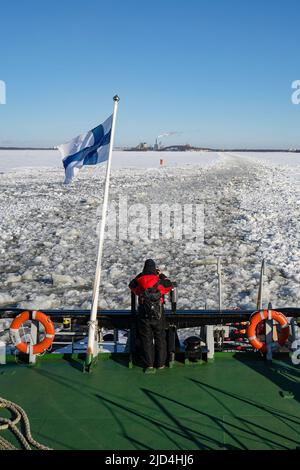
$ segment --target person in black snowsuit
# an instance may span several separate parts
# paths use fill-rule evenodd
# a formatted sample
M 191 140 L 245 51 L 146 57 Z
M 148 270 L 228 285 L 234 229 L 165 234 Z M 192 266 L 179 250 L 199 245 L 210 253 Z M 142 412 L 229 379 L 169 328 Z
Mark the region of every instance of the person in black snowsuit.
M 165 320 L 163 307 L 164 303 L 164 295 L 170 292 L 173 286 L 170 280 L 162 273 L 156 269 L 156 264 L 151 258 L 145 261 L 143 271 L 139 274 L 130 282 L 129 287 L 134 294 L 138 296 L 139 302 L 137 320 L 137 332 L 141 345 L 141 358 L 146 372 L 150 373 L 155 371 L 154 366 L 160 369 L 164 368 L 166 359 L 166 352 Z

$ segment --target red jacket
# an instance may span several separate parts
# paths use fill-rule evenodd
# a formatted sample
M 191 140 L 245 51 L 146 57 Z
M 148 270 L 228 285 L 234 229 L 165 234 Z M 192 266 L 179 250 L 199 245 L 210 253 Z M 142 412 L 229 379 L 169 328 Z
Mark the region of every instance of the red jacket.
M 146 274 L 140 273 L 137 277 L 130 282 L 129 287 L 135 295 L 139 296 L 139 303 L 141 300 L 141 296 L 144 290 L 152 287 L 159 281 L 157 289 L 160 291 L 161 295 L 161 300 L 160 298 L 161 303 L 164 303 L 164 295 L 170 292 L 173 286 L 170 280 L 166 276 L 162 274 L 158 275 L 152 274 Z

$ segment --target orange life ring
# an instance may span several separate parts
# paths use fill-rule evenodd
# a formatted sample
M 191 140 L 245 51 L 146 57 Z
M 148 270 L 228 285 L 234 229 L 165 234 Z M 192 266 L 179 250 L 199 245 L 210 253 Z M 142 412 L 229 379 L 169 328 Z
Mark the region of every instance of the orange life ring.
M 37 354 L 42 353 L 51 346 L 55 335 L 55 330 L 54 325 L 49 317 L 43 313 L 39 311 L 24 311 L 17 316 L 12 322 L 10 328 L 10 335 L 13 342 L 15 346 L 20 352 L 24 353 L 29 354 L 30 350 L 30 346 L 22 341 L 19 333 L 19 329 L 23 323 L 29 320 L 35 320 L 41 322 L 45 329 L 45 338 L 39 343 L 33 345 L 32 350 L 32 354 Z
M 249 341 L 254 348 L 264 353 L 267 352 L 267 345 L 259 340 L 256 335 L 256 330 L 259 323 L 263 321 L 268 319 L 272 319 L 278 322 L 281 327 L 281 331 L 278 338 L 278 345 L 283 346 L 287 340 L 289 336 L 289 324 L 287 318 L 280 312 L 273 310 L 263 310 L 253 313 L 250 319 L 250 323 L 247 329 L 247 334 Z

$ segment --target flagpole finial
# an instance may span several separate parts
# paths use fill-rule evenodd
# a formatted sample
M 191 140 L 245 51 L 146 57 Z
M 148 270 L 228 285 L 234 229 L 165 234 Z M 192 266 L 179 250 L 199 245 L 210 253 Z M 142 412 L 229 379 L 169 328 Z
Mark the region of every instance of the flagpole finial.
M 115 95 L 113 98 L 114 101 L 120 101 L 120 99 L 118 95 Z

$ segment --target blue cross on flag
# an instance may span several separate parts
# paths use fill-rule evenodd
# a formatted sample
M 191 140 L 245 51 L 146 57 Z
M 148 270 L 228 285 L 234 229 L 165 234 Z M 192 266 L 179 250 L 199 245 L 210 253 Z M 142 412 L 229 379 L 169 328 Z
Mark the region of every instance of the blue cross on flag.
M 73 178 L 84 165 L 95 165 L 105 161 L 108 159 L 109 151 L 109 147 L 111 136 L 112 118 L 112 114 L 105 122 L 86 133 L 78 136 L 68 142 L 57 147 L 63 158 L 63 163 L 65 171 L 65 184 L 69 184 Z

